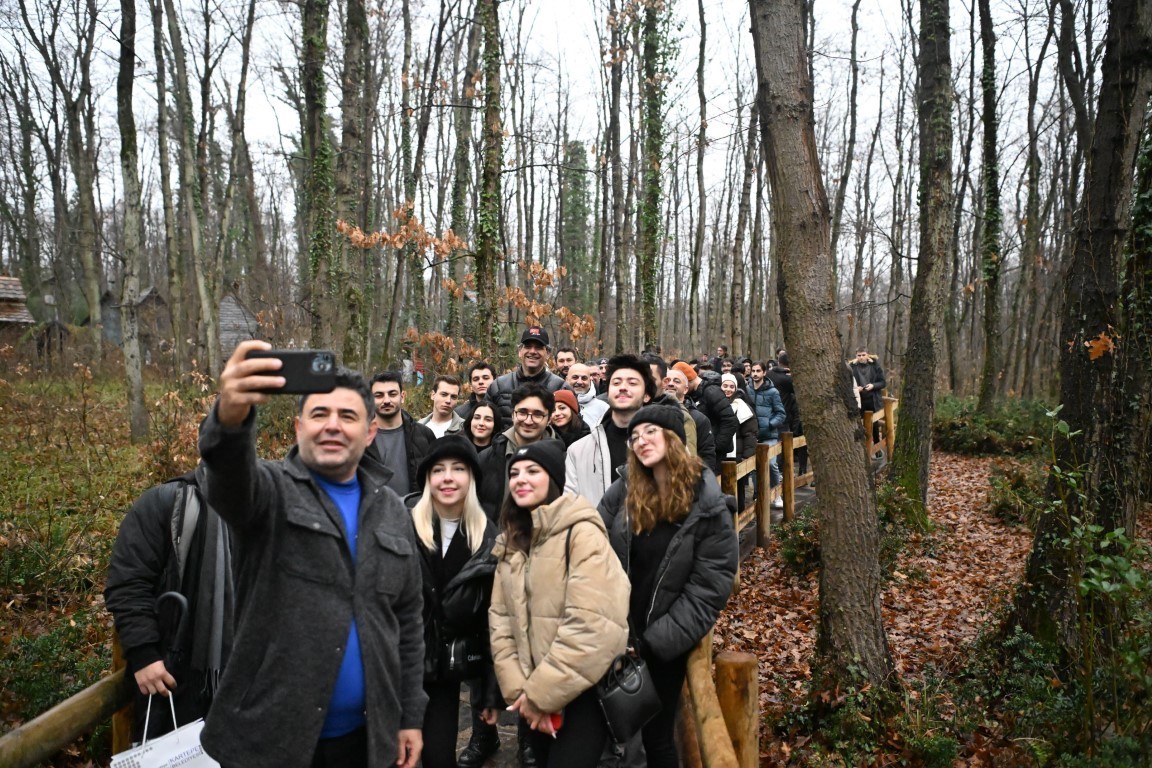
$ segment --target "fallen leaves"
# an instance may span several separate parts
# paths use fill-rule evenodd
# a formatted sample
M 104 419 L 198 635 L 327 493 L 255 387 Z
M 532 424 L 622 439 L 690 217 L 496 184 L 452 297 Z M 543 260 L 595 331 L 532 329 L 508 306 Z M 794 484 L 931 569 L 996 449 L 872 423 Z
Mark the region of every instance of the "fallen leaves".
M 919 677 L 929 666 L 945 672 L 953 668 L 963 653 L 1010 594 L 1021 576 L 1031 539 L 1027 529 L 1007 527 L 985 510 L 991 459 L 937 453 L 932 460 L 928 512 L 937 529 L 929 536 L 913 535 L 897 563 L 894 576 L 882 595 L 882 609 L 894 663 L 905 680 Z M 818 573 L 798 578 L 786 570 L 779 557 L 779 542 L 774 539 L 767 550 L 757 550 L 741 565 L 741 588 L 717 623 L 715 638 L 721 649 L 750 651 L 758 655 L 760 674 L 760 702 L 765 724 L 777 720 L 804 699 L 815 645 L 818 620 Z M 802 745 L 772 744 L 772 733 L 762 732 L 762 765 L 786 765 L 790 752 Z

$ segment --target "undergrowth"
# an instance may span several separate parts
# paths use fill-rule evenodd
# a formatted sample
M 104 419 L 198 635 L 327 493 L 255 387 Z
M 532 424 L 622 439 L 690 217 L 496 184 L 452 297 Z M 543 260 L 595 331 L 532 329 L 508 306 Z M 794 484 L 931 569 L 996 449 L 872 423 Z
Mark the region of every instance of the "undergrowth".
M 935 450 L 970 455 L 1030 454 L 1041 448 L 1044 442 L 1041 436 L 1048 435 L 1051 426 L 1050 408 L 1040 401 L 1005 398 L 996 402 L 994 411 L 989 415 L 978 412 L 976 397 L 961 398 L 945 394 L 937 398 L 933 427 L 933 446 Z

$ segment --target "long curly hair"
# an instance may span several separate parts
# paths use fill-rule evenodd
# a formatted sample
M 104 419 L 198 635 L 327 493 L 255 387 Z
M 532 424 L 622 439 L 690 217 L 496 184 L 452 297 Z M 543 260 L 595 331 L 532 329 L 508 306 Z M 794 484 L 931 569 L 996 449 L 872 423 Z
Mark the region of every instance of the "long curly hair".
M 677 434 L 671 430 L 662 429 L 667 451 L 664 458 L 668 471 L 669 487 L 665 492 L 658 487 L 652 470 L 644 466 L 633 451 L 629 450 L 627 459 L 628 467 L 627 490 L 625 504 L 633 532 L 638 533 L 651 530 L 660 522 L 679 522 L 687 517 L 696 493 L 696 489 L 705 469 L 703 461 L 689 453 Z

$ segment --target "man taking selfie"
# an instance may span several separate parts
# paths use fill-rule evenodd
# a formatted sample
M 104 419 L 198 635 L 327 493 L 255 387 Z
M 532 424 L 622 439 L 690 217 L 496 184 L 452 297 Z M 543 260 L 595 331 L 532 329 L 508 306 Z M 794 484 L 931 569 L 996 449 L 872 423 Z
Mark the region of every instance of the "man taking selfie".
M 420 568 L 410 521 L 401 499 L 385 485 L 385 470 L 364 452 L 377 432 L 371 391 L 361 375 L 340 368 L 333 391 L 301 396 L 295 422 L 296 444 L 281 462 L 256 459 L 256 406 L 268 402 L 266 391 L 285 387 L 278 358 L 245 359 L 249 351 L 270 348 L 264 341 L 246 341 L 237 347 L 220 377 L 218 400 L 201 426 L 199 447 L 205 469 L 207 501 L 229 525 L 234 537 L 238 612 L 232 654 L 201 738 L 205 750 L 225 768 L 417 766 L 422 748 L 421 728 L 426 702 L 422 681 L 424 651 Z

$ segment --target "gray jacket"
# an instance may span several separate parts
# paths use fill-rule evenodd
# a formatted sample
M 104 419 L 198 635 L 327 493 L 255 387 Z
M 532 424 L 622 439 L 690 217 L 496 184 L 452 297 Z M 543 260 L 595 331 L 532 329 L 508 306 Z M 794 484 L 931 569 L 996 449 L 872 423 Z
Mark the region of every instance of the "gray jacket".
M 236 631 L 232 653 L 201 737 L 205 750 L 221 763 L 252 768 L 308 767 L 320 736 L 354 614 L 361 643 L 365 683 L 369 765 L 391 765 L 396 759 L 399 730 L 421 728 L 427 699 L 421 684 L 424 652 L 420 563 L 409 517 L 399 497 L 384 485 L 385 468 L 366 454 L 358 468 L 361 496 L 356 562 L 348 551 L 340 512 L 314 480 L 294 447 L 283 461 L 257 461 L 255 453 L 255 410 L 240 428 L 221 427 L 213 410 L 201 425 L 199 447 L 206 470 L 206 499 L 233 530 L 238 584 Z

